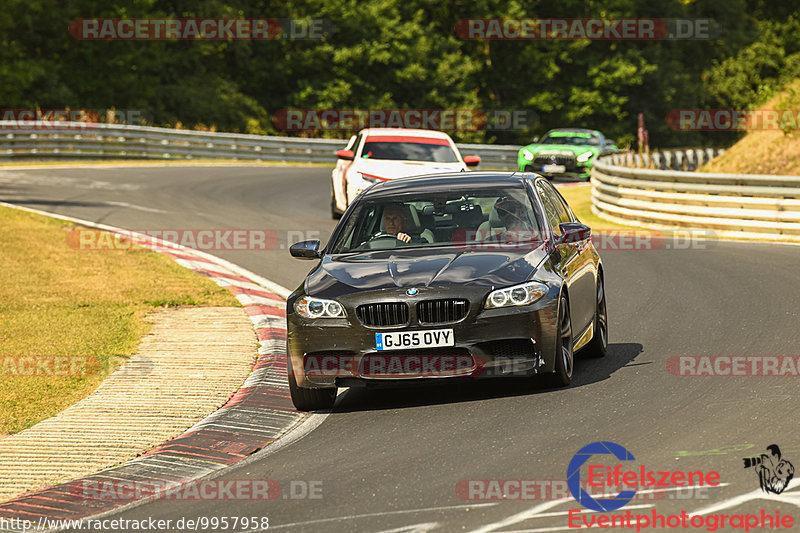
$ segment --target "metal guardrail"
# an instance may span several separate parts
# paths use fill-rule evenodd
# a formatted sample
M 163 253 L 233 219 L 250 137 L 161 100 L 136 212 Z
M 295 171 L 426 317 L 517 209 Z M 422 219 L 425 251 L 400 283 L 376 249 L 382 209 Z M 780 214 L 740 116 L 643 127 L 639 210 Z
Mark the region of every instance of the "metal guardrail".
M 209 132 L 140 126 L 74 122 L 51 122 L 34 124 L 30 129 L 15 121 L 0 121 L 0 160 L 22 159 L 141 159 L 179 160 L 223 158 L 232 160 L 336 163 L 335 151 L 344 147 L 348 140 L 315 139 Z M 463 155 L 478 155 L 483 159 L 479 168 L 489 170 L 512 170 L 516 168 L 517 156 L 520 146 L 503 145 L 457 144 Z
M 621 166 L 631 161 L 629 157 L 614 155 L 600 158 L 593 166 L 591 181 L 592 209 L 599 216 L 620 223 L 661 228 L 688 228 L 708 231 L 724 237 L 800 242 L 800 176 L 753 175 L 694 172 L 682 170 L 666 170 Z
M 614 154 L 609 157 L 612 164 L 628 167 L 657 169 L 662 170 L 695 171 L 715 157 L 724 153 L 724 149 L 707 148 L 699 149 L 688 149 L 650 152 L 641 154 L 632 152 Z

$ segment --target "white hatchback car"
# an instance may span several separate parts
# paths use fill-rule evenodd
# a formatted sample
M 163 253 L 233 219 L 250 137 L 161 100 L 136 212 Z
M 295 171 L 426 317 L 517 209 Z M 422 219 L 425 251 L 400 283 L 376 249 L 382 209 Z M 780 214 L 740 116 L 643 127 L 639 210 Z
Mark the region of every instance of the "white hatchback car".
M 430 130 L 395 128 L 373 128 L 362 130 L 350 139 L 346 147 L 336 152 L 338 160 L 332 173 L 331 213 L 333 218 L 339 218 L 359 193 L 373 183 L 401 177 L 438 173 L 467 171 L 469 167 L 478 165 L 481 160 L 479 156 L 468 156 L 462 157 L 455 143 L 446 133 Z

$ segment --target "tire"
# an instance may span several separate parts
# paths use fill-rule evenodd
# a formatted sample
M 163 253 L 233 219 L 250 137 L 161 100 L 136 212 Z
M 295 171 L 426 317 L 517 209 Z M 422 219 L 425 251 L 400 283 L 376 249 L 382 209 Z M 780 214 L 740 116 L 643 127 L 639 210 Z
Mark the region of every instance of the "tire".
M 291 361 L 287 355 L 287 372 L 291 399 L 295 407 L 300 411 L 305 411 L 328 410 L 332 408 L 336 398 L 337 388 L 329 388 L 307 389 L 298 386 L 293 371 L 293 367 Z
M 574 354 L 570 312 L 568 302 L 563 294 L 559 299 L 558 314 L 558 333 L 555 354 L 555 371 L 552 377 L 552 382 L 553 386 L 560 387 L 568 386 L 571 382 L 574 366 Z
M 336 206 L 336 202 L 334 190 L 332 184 L 331 191 L 331 216 L 333 220 L 338 220 L 342 217 L 343 213 L 338 210 Z
M 597 299 L 594 323 L 594 334 L 592 339 L 586 346 L 584 352 L 588 357 L 597 358 L 605 357 L 607 353 L 608 339 L 608 329 L 607 310 L 603 276 L 598 276 L 597 289 Z

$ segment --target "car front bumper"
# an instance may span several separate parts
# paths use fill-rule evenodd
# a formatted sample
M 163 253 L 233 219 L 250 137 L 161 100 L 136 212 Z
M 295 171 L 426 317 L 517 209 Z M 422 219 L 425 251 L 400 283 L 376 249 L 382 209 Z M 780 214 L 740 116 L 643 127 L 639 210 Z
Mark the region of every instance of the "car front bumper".
M 544 172 L 541 165 L 535 165 L 528 162 L 521 165 L 519 171 L 532 172 L 548 177 L 560 177 L 579 178 L 586 179 L 590 178 L 591 172 L 591 161 L 586 165 L 579 163 L 573 168 L 567 168 L 566 172 L 556 173 Z
M 483 303 L 491 289 L 483 287 L 434 288 L 425 286 L 414 296 L 408 296 L 404 288 L 355 293 L 335 299 L 345 307 L 347 319 L 305 319 L 293 311 L 293 302 L 303 294 L 294 293 L 289 299 L 287 307 L 287 354 L 298 386 L 310 388 L 406 383 L 446 379 L 524 376 L 553 371 L 557 329 L 558 287 L 554 288 L 540 300 L 528 306 L 484 310 Z M 414 332 L 453 329 L 454 343 L 453 347 L 377 351 L 376 346 L 376 333 L 395 332 Z M 407 325 L 388 327 L 370 327 L 361 323 L 354 310 L 362 303 L 403 302 L 408 303 L 409 317 Z M 469 310 L 464 318 L 454 323 L 427 324 L 419 322 L 416 304 L 421 301 L 442 298 L 463 298 L 469 300 Z

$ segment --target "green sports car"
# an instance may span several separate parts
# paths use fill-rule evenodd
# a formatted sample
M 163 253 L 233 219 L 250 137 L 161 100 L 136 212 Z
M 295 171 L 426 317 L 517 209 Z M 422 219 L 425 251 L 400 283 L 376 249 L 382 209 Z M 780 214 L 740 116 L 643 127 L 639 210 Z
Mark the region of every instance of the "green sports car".
M 549 178 L 556 177 L 589 178 L 593 160 L 600 155 L 617 152 L 620 150 L 598 130 L 571 128 L 549 130 L 541 139 L 534 138 L 533 143 L 520 150 L 518 156 L 518 170 L 523 171 L 535 172 Z

